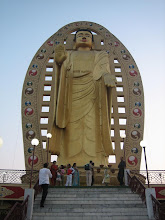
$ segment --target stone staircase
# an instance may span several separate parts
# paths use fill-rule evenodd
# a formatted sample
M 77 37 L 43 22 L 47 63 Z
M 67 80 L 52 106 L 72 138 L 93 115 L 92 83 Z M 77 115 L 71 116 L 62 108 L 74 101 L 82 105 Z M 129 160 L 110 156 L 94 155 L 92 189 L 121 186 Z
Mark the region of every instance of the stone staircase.
M 146 220 L 148 219 L 146 206 L 142 202 L 138 195 L 131 192 L 130 188 L 122 187 L 87 187 L 75 188 L 71 187 L 59 188 L 50 188 L 45 203 L 44 208 L 40 208 L 41 194 L 37 196 L 34 206 L 33 211 L 33 216 L 32 220 L 138 220 Z

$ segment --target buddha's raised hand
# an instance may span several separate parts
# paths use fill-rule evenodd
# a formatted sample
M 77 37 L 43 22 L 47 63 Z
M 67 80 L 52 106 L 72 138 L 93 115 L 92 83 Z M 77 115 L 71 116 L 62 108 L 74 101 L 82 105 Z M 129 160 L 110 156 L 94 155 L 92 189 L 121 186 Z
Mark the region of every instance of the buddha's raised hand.
M 65 61 L 67 57 L 67 52 L 66 54 L 65 47 L 62 45 L 58 45 L 55 49 L 55 62 L 59 65 L 60 65 Z
M 103 75 L 105 84 L 107 87 L 116 87 L 117 82 L 115 76 L 111 74 L 107 73 Z

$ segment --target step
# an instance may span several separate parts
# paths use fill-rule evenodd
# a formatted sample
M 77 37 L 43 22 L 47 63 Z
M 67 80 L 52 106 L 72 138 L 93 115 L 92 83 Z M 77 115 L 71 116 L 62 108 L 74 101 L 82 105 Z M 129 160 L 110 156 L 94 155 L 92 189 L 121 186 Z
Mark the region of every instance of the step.
M 138 200 L 141 198 L 136 194 L 127 194 L 129 195 L 123 194 L 112 194 L 114 195 L 104 194 L 103 193 L 101 194 L 96 193 L 90 194 L 59 194 L 50 194 L 48 191 L 47 199 L 54 200 L 52 199 L 61 200 L 83 200 L 90 200 L 94 199 L 101 200 L 127 200 L 125 199 L 132 200 Z M 36 197 L 36 200 L 40 200 L 41 198 L 41 194 Z
M 106 217 L 98 216 L 100 217 L 95 216 L 91 217 L 91 216 L 73 217 L 61 217 L 57 216 L 59 217 L 54 216 L 50 217 L 46 216 L 39 217 L 41 216 L 35 216 L 31 219 L 34 220 L 101 220 L 99 219 L 104 220 L 148 220 L 148 217 L 144 216 L 121 216 L 123 217 L 119 216 L 112 216 Z
M 110 197 L 108 200 L 104 200 L 102 197 L 102 199 L 98 199 L 96 200 L 95 198 L 89 199 L 90 198 L 83 199 L 77 198 L 74 200 L 75 199 L 69 200 L 65 200 L 67 199 L 59 200 L 61 199 L 57 200 L 56 198 L 51 198 L 53 199 L 46 199 L 45 203 L 48 204 L 65 204 L 63 203 L 70 204 L 96 204 L 100 205 L 105 204 L 109 205 L 114 204 L 143 204 L 141 200 L 139 198 L 138 200 L 136 199 L 132 200 L 134 199 L 129 200 L 125 199 L 127 200 L 116 200 L 112 199 L 111 201 Z M 40 200 L 41 199 L 37 200 L 36 200 L 35 204 L 39 204 Z
M 57 194 L 55 193 L 60 194 L 58 193 L 63 194 L 73 194 L 71 193 L 80 194 L 78 193 L 82 194 L 86 193 L 90 194 L 97 193 L 112 194 L 132 194 L 132 192 L 130 191 L 125 191 L 119 190 L 121 191 L 117 190 L 119 191 L 113 191 L 107 190 L 109 191 L 98 190 L 94 190 L 90 191 L 84 190 L 80 191 L 79 189 L 79 191 L 69 190 L 70 189 L 63 191 L 65 190 L 61 191 L 63 190 L 55 190 L 53 191 L 49 189 L 48 192 L 52 194 Z
M 53 211 L 55 208 L 57 212 L 60 211 L 58 212 L 62 211 L 62 208 L 66 210 L 66 209 L 70 210 L 69 209 L 73 210 L 74 213 L 74 211 L 75 205 L 67 205 L 63 204 L 65 205 L 55 205 L 57 206 L 51 205 L 45 205 L 45 210 L 43 211 L 49 211 L 53 212 Z M 134 205 L 130 204 L 130 205 L 127 204 L 123 205 L 121 204 L 117 205 L 113 204 L 112 203 L 111 208 L 115 209 L 118 208 L 125 208 L 123 209 L 131 208 L 131 209 L 135 208 L 137 209 L 142 208 L 146 210 L 146 208 L 142 207 L 144 206 L 139 204 Z M 76 205 L 77 210 L 78 209 L 82 209 L 83 211 L 81 212 L 83 212 L 87 209 L 99 209 L 100 205 L 78 205 L 80 204 Z M 109 205 L 102 205 L 102 206 L 101 212 L 105 211 L 104 210 L 109 208 Z M 36 205 L 33 210 L 35 212 L 40 212 L 40 207 L 39 204 L 36 208 Z
M 57 202 L 58 205 L 61 201 L 62 203 L 66 201 L 68 204 L 68 201 L 73 202 L 71 201 L 78 203 L 80 202 L 78 201 L 96 201 L 100 202 L 99 201 L 107 203 L 110 201 L 112 201 L 114 203 L 120 201 L 137 202 L 135 201 L 139 202 L 140 201 L 141 203 L 141 199 L 140 198 L 136 198 L 130 197 L 131 198 L 121 197 L 123 198 L 117 197 L 111 197 L 113 198 L 109 197 L 106 198 L 102 197 L 75 197 L 76 198 L 72 197 L 50 197 L 48 196 L 46 200 L 47 201 L 49 201 L 53 202 L 53 201 Z M 36 201 L 37 204 L 41 199 L 41 197 L 37 197 L 35 201 Z
M 62 214 L 66 214 L 66 216 L 69 212 L 69 214 L 82 213 L 93 213 L 98 215 L 99 213 L 103 214 L 109 212 L 107 213 L 115 215 L 121 213 L 119 214 L 124 214 L 126 213 L 130 215 L 143 215 L 147 213 L 147 211 L 145 207 L 135 208 L 137 207 L 126 208 L 120 207 L 113 208 L 103 207 L 103 206 L 100 208 L 89 208 L 91 207 L 85 208 L 77 208 L 77 206 L 76 206 L 73 208 L 63 208 L 62 205 L 60 209 L 56 208 L 55 207 L 51 208 L 50 207 L 45 205 L 45 207 L 43 208 L 38 208 L 33 210 L 40 212 L 38 213 L 55 213 L 57 214 L 62 212 Z
M 133 196 L 138 198 L 138 195 L 137 194 L 129 193 L 116 193 L 100 192 L 91 192 L 93 193 L 85 192 L 71 192 L 65 193 L 59 192 L 55 193 L 55 192 L 53 193 L 48 191 L 48 195 L 46 196 L 53 197 L 71 197 L 69 198 L 73 197 L 74 198 L 79 197 L 83 198 L 90 197 L 92 198 L 93 196 L 101 198 L 102 197 L 107 197 L 105 198 L 111 197 L 112 199 L 115 195 L 116 198 L 120 198 L 124 196 L 127 197 L 127 196 L 129 197 L 133 197 Z M 41 195 L 37 195 L 37 197 L 39 196 Z
M 56 187 L 52 188 L 49 188 L 47 197 L 45 203 L 45 207 L 40 209 L 41 194 L 36 197 L 35 203 L 33 209 L 33 216 L 32 220 L 95 220 L 148 220 L 147 211 L 146 207 L 137 194 L 131 192 L 130 188 L 124 187 L 104 187 L 67 187 Z
M 132 193 L 131 189 L 126 187 L 127 188 L 123 187 L 114 188 L 108 187 L 82 187 L 84 188 L 80 187 L 51 187 L 50 186 L 49 191 L 54 193 L 54 192 L 58 191 L 57 192 L 61 191 L 59 192 L 74 192 L 72 191 L 77 192 L 96 192 L 94 191 L 101 192 L 109 192 L 109 193 L 113 192 L 117 192 Z
M 37 214 L 33 215 L 33 216 L 32 220 L 101 220 L 99 219 L 104 220 L 148 220 L 148 217 L 145 215 L 121 215 L 121 213 L 116 213 L 116 215 L 114 215 L 107 213 L 104 214 L 102 213 L 96 215 L 95 213 L 77 213 L 70 215 L 72 214 L 68 213 L 65 215 L 62 214 L 64 213 L 61 213 L 53 215 L 50 213 L 45 213 L 44 217 L 41 212 L 40 214 L 35 215 Z
M 46 200 L 45 203 L 45 205 L 50 206 L 48 207 L 55 206 L 59 205 L 59 206 L 67 204 L 66 205 L 74 206 L 75 204 L 76 206 L 79 205 L 81 206 L 86 205 L 91 205 L 91 206 L 93 205 L 98 206 L 103 205 L 107 207 L 111 205 L 117 206 L 118 205 L 124 205 L 124 206 L 128 205 L 132 206 L 136 205 L 140 206 L 138 205 L 143 205 L 142 201 L 138 200 L 139 201 L 135 200 L 127 201 L 128 200 L 124 201 L 116 200 L 115 202 L 110 200 L 106 201 L 102 200 L 103 201 L 97 200 L 81 200 L 77 201 L 76 199 L 76 201 L 72 200 L 71 201 L 67 200 L 68 201 L 63 200 L 63 201 L 50 200 Z M 40 204 L 40 200 L 39 200 L 35 202 L 35 206 L 36 205 Z

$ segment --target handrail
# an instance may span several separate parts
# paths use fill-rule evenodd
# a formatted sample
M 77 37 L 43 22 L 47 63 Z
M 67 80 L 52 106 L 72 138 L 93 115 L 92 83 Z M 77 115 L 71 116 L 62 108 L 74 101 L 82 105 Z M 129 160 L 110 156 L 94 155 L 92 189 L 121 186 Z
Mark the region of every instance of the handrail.
M 42 190 L 41 186 L 39 184 L 39 178 L 33 188 L 35 190 L 34 195 L 34 201 L 36 197 Z
M 4 220 L 24 220 L 26 218 L 27 212 L 27 208 L 29 196 L 29 194 L 24 201 L 20 204 L 19 202 L 16 202 L 7 215 Z
M 29 195 L 28 195 L 25 200 L 24 200 L 21 205 L 19 202 L 17 202 L 15 203 L 7 215 L 4 220 L 22 220 L 26 219 L 27 211 L 27 207 L 28 203 Z M 34 186 L 33 188 L 35 191 L 34 195 L 34 199 L 36 198 L 37 194 L 39 194 L 40 193 L 42 189 L 39 184 L 39 178 L 38 180 Z
M 165 203 L 162 203 L 162 204 L 157 200 L 152 196 L 154 195 L 151 195 L 153 207 L 154 212 L 154 216 L 156 220 L 164 220 L 165 218 Z
M 146 202 L 145 194 L 145 190 L 146 188 L 142 182 L 135 176 L 131 177 L 129 173 L 127 171 L 128 180 L 128 184 L 133 192 L 135 192 L 139 194 L 142 200 Z M 165 218 L 165 203 L 161 204 L 152 194 L 151 197 L 153 206 L 154 214 L 154 218 L 157 220 L 164 220 Z
M 140 195 L 140 196 L 143 202 L 144 201 L 145 203 L 145 189 L 146 189 L 142 182 L 135 176 L 131 177 L 129 173 L 127 171 L 128 179 L 128 184 L 130 187 L 132 191 L 133 192 L 134 192 Z

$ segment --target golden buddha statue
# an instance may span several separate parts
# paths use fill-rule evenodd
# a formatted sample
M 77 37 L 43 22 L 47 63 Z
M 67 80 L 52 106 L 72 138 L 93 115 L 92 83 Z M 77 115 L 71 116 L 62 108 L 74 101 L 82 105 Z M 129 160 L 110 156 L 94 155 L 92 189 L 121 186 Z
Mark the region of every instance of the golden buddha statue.
M 55 80 L 56 86 L 55 99 L 56 108 L 54 118 L 55 124 L 51 132 L 53 137 L 50 143 L 50 149 L 52 154 L 58 154 L 58 164 L 65 164 L 69 163 L 72 164 L 76 162 L 78 166 L 82 166 L 91 160 L 95 162 L 95 166 L 99 166 L 100 164 L 107 165 L 109 155 L 113 154 L 110 132 L 111 130 L 110 126 L 111 122 L 112 89 L 116 84 L 115 76 L 111 74 L 108 57 L 108 54 L 104 51 L 96 51 L 92 49 L 94 44 L 92 32 L 85 29 L 81 29 L 76 32 L 75 39 L 75 49 L 71 51 L 65 51 L 65 47 L 61 45 L 57 46 L 55 50 L 55 60 L 56 64 L 55 71 Z

